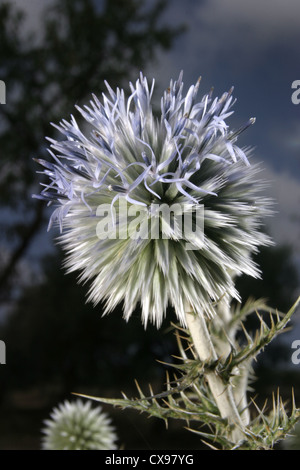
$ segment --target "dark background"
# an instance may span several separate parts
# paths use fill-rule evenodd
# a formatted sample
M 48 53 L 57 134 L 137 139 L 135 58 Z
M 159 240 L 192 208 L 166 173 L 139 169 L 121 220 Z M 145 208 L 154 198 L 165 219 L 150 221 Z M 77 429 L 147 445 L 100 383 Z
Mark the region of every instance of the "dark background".
M 279 2 L 271 0 L 244 2 L 231 0 L 191 1 L 91 0 L 0 1 L 0 79 L 6 83 L 6 105 L 0 105 L 0 213 L 1 217 L 0 252 L 0 339 L 6 343 L 7 364 L 0 366 L 0 449 L 39 449 L 42 423 L 52 408 L 65 399 L 73 399 L 72 392 L 119 398 L 121 390 L 130 396 L 136 395 L 134 377 L 145 387 L 150 381 L 157 393 L 164 387 L 165 367 L 156 361 L 172 361 L 172 355 L 177 353 L 174 336 L 168 330 L 170 320 L 175 321 L 172 310 L 160 331 L 151 326 L 144 330 L 138 310 L 127 324 L 122 318 L 122 307 L 103 319 L 101 305 L 94 308 L 86 303 L 87 287 L 78 286 L 75 276 L 65 274 L 62 268 L 62 255 L 55 241 L 57 231 L 46 232 L 49 214 L 46 204 L 31 198 L 37 192 L 40 178 L 36 173 L 37 167 L 32 158 L 47 157 L 45 136 L 56 137 L 55 130 L 50 124 L 69 117 L 75 110 L 73 105 L 87 102 L 92 94 L 101 95 L 105 79 L 113 86 L 128 88 L 128 80 L 135 81 L 141 69 L 149 79 L 156 78 L 156 104 L 158 108 L 160 94 L 183 68 L 185 89 L 202 76 L 202 92 L 207 92 L 213 84 L 217 96 L 234 85 L 238 101 L 230 123 L 234 128 L 255 115 L 258 121 L 242 138 L 242 144 L 256 146 L 256 159 L 263 162 L 265 176 L 271 181 L 268 193 L 277 200 L 277 212 L 266 228 L 277 242 L 275 247 L 262 250 L 256 259 L 263 271 L 263 280 L 238 279 L 238 288 L 244 301 L 250 296 L 268 298 L 270 306 L 286 312 L 299 294 L 300 248 L 299 240 L 300 166 L 300 107 L 291 103 L 292 82 L 300 78 L 300 7 L 297 0 Z M 182 423 L 172 422 L 167 432 L 164 423 L 136 413 L 105 408 L 111 415 L 125 449 L 196 449 L 202 447 L 198 437 L 185 430 Z M 300 367 L 291 363 L 291 340 L 300 338 L 299 314 L 295 314 L 292 331 L 275 340 L 260 357 L 255 367 L 257 379 L 254 387 L 263 400 L 279 387 L 283 396 L 290 400 L 292 386 L 300 406 Z M 253 320 L 248 326 L 253 329 L 257 326 Z

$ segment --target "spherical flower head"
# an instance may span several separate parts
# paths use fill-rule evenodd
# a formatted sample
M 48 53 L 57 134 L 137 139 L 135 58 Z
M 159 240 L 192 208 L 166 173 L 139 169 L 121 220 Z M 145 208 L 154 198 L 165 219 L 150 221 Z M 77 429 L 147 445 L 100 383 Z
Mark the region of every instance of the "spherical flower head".
M 116 444 L 117 436 L 109 418 L 102 411 L 101 407 L 92 408 L 90 401 L 84 402 L 79 399 L 73 403 L 66 400 L 53 410 L 49 419 L 44 422 L 45 426 L 42 431 L 44 435 L 42 442 L 42 446 L 43 450 L 113 450 L 117 449 Z
M 56 222 L 63 233 L 60 239 L 67 253 L 66 264 L 68 271 L 81 271 L 80 281 L 91 281 L 89 300 L 95 304 L 105 299 L 105 313 L 115 308 L 119 302 L 123 302 L 125 319 L 129 319 L 132 313 L 140 304 L 142 320 L 145 326 L 150 321 L 160 327 L 168 305 L 173 306 L 180 323 L 185 326 L 185 305 L 190 305 L 197 314 L 214 315 L 214 303 L 224 296 L 240 298 L 234 286 L 233 276 L 246 273 L 257 278 L 260 272 L 250 257 L 258 248 L 271 242 L 260 229 L 262 220 L 270 213 L 268 200 L 259 194 L 265 185 L 257 179 L 258 167 L 249 163 L 249 149 L 242 149 L 236 144 L 239 134 L 254 122 L 253 118 L 236 130 L 230 130 L 225 121 L 231 115 L 234 102 L 231 89 L 219 98 L 213 98 L 211 91 L 197 101 L 200 80 L 183 96 L 182 72 L 177 80 L 170 83 L 161 100 L 161 115 L 156 117 L 151 105 L 154 83 L 150 87 L 146 78 L 141 74 L 127 99 L 123 90 L 114 90 L 106 83 L 108 93 L 100 100 L 94 95 L 89 107 L 77 108 L 91 129 L 83 132 L 72 115 L 70 122 L 63 120 L 57 128 L 66 138 L 60 142 L 50 139 L 52 162 L 39 160 L 50 181 L 38 197 L 56 204 L 49 226 Z

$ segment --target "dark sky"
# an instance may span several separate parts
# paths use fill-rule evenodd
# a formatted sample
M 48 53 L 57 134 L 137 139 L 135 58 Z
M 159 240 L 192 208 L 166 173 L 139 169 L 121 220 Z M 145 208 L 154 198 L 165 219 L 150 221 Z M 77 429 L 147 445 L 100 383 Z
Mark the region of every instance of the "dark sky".
M 286 170 L 295 176 L 300 176 L 300 136 L 299 132 L 300 118 L 300 107 L 295 106 L 291 100 L 291 85 L 293 81 L 300 78 L 300 2 L 296 0 L 279 1 L 273 0 L 253 0 L 249 2 L 238 0 L 221 0 L 199 1 L 188 0 L 184 2 L 172 0 L 169 21 L 173 18 L 174 22 L 185 21 L 188 27 L 187 33 L 178 40 L 174 49 L 163 61 L 164 76 L 177 74 L 182 68 L 185 72 L 186 83 L 194 82 L 200 74 L 203 78 L 203 91 L 213 85 L 218 95 L 233 84 L 238 102 L 236 106 L 237 120 L 244 120 L 253 115 L 257 117 L 257 125 L 249 137 L 259 147 L 259 151 L 272 167 L 280 172 Z

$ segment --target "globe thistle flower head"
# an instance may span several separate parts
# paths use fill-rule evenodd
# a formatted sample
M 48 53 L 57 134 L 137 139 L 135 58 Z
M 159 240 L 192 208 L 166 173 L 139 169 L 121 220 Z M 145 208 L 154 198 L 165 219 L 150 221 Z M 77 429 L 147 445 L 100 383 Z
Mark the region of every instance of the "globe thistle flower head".
M 42 442 L 42 446 L 43 450 L 113 450 L 117 449 L 116 444 L 117 436 L 109 418 L 100 407 L 92 408 L 90 401 L 84 402 L 79 399 L 73 403 L 66 400 L 53 410 L 49 419 L 44 421 L 45 426 L 42 431 L 44 435 Z
M 49 138 L 52 161 L 38 160 L 49 180 L 38 197 L 57 205 L 50 218 L 49 228 L 55 222 L 63 233 L 60 239 L 67 253 L 66 264 L 68 271 L 81 271 L 80 281 L 91 281 L 89 300 L 95 303 L 106 300 L 105 313 L 115 308 L 122 301 L 126 320 L 140 303 L 143 325 L 151 321 L 159 327 L 166 313 L 167 305 L 173 306 L 180 323 L 185 326 L 185 306 L 187 302 L 198 314 L 214 315 L 213 303 L 225 295 L 239 298 L 233 283 L 233 274 L 259 276 L 259 270 L 250 257 L 260 246 L 271 242 L 260 230 L 261 221 L 269 214 L 269 201 L 259 193 L 265 185 L 257 179 L 258 167 L 249 163 L 250 151 L 237 146 L 238 135 L 255 122 L 253 118 L 236 130 L 230 130 L 225 120 L 231 115 L 234 102 L 231 89 L 219 98 L 213 98 L 212 91 L 197 99 L 200 80 L 183 94 L 182 72 L 177 81 L 172 81 L 162 97 L 160 117 L 155 117 L 151 105 L 154 83 L 149 86 L 147 79 L 141 74 L 135 85 L 130 84 L 132 94 L 126 99 L 123 89 L 114 91 L 106 82 L 107 92 L 100 101 L 95 95 L 88 106 L 77 108 L 91 129 L 89 133 L 83 132 L 73 116 L 70 121 L 63 120 L 57 128 L 66 138 L 60 142 Z

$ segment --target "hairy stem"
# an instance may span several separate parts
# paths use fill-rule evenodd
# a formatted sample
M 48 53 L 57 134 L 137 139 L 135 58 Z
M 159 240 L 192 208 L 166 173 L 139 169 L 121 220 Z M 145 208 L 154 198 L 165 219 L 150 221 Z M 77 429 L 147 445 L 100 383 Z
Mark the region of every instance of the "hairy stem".
M 228 420 L 228 424 L 233 425 L 233 427 L 230 437 L 235 443 L 245 438 L 242 430 L 244 426 L 236 405 L 234 399 L 232 388 L 229 384 L 224 384 L 223 379 L 214 371 L 206 372 L 206 378 L 222 417 Z M 216 361 L 218 358 L 207 328 L 206 322 L 204 316 L 195 315 L 193 311 L 186 311 L 186 319 L 188 327 L 194 343 L 195 348 L 201 361 L 205 362 L 212 361 Z
M 217 354 L 223 359 L 230 355 L 231 351 L 231 343 L 234 343 L 235 339 L 235 330 L 228 327 L 231 319 L 230 304 L 229 296 L 225 296 L 217 305 L 217 315 L 215 320 L 217 327 L 223 334 L 218 337 L 214 343 Z M 233 392 L 234 398 L 244 424 L 246 427 L 250 421 L 250 417 L 247 400 L 247 392 L 249 369 L 248 363 L 246 366 L 242 366 L 233 370 L 233 374 L 237 374 L 232 378 Z

